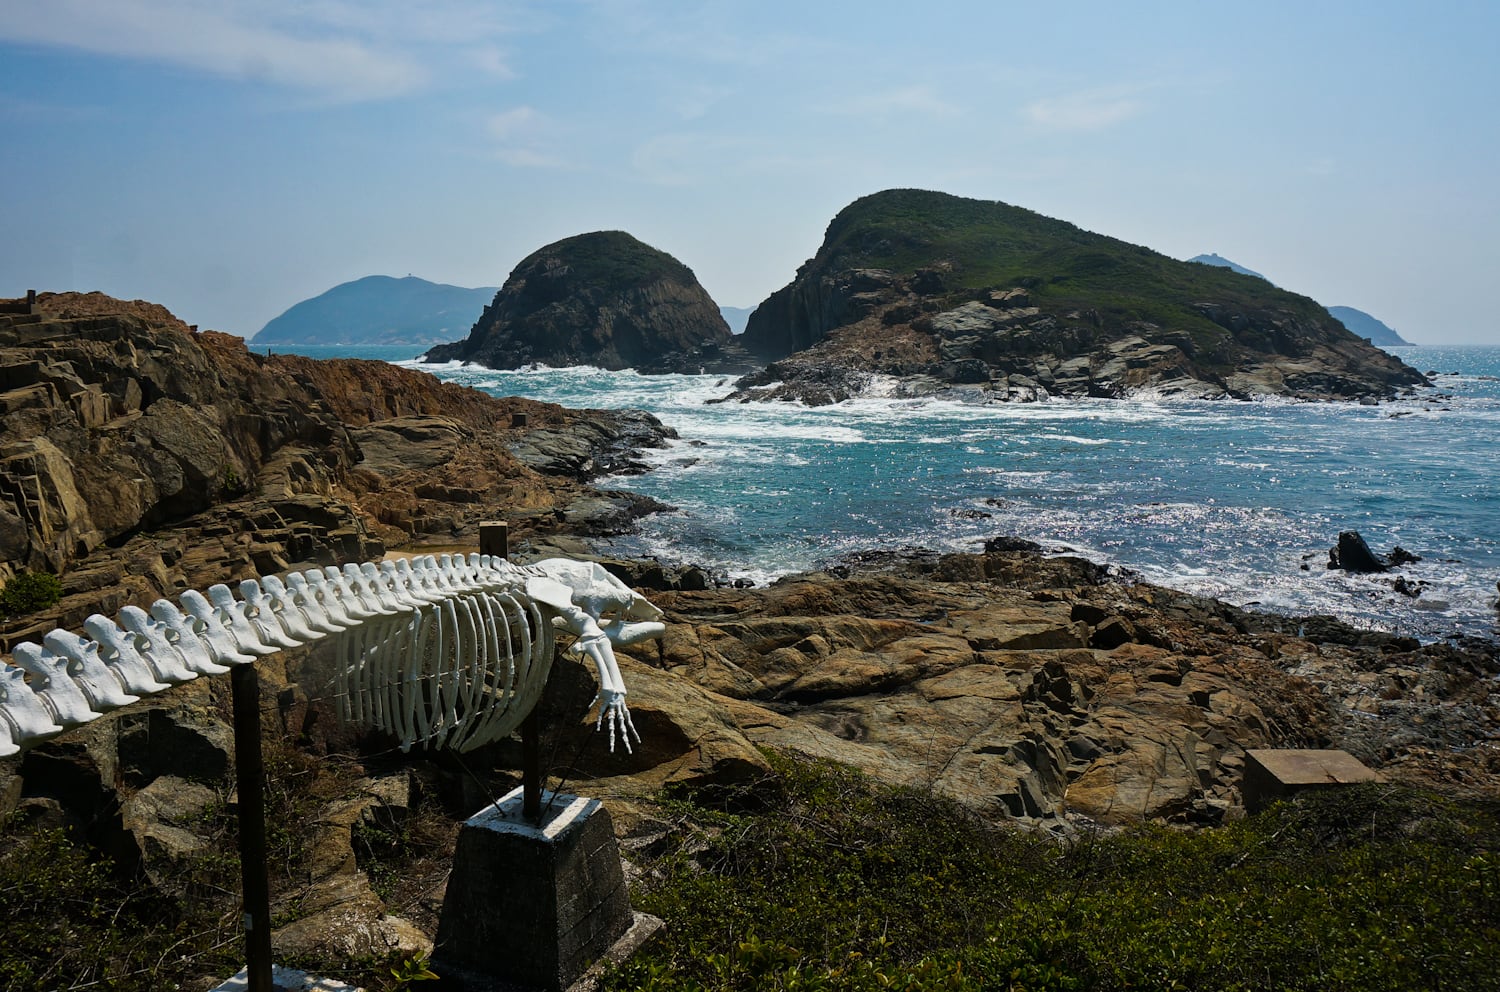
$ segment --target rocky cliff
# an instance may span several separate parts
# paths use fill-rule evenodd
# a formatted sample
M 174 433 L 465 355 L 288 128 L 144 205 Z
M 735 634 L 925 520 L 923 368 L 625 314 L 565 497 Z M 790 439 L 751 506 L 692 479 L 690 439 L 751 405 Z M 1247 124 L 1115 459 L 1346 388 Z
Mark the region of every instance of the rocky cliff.
M 497 368 L 516 368 L 535 363 L 557 366 L 588 364 L 610 369 L 637 368 L 650 371 L 697 370 L 716 366 L 731 341 L 730 331 L 717 307 L 688 268 L 673 257 L 617 230 L 579 235 L 545 246 L 518 264 L 464 341 L 432 348 L 426 357 L 433 362 L 460 360 Z
M 3 646 L 56 625 L 75 626 L 87 615 L 195 587 L 284 570 L 294 564 L 366 560 L 390 547 L 472 540 L 479 519 L 509 518 L 519 541 L 618 525 L 644 507 L 637 496 L 595 493 L 583 481 L 631 466 L 630 449 L 659 443 L 669 433 L 648 414 L 570 410 L 519 399 L 498 399 L 386 363 L 252 355 L 238 337 L 191 330 L 156 304 L 125 303 L 97 294 L 41 294 L 37 313 L 0 316 L 0 583 L 27 570 L 60 575 L 66 596 L 55 608 L 0 629 Z
M 860 199 L 833 218 L 819 252 L 753 313 L 742 339 L 746 348 L 774 365 L 739 382 L 738 398 L 784 398 L 824 403 L 860 393 L 881 376 L 901 380 L 880 388 L 921 394 L 952 388 L 984 400 L 1029 400 L 1052 394 L 1115 397 L 1141 392 L 1196 397 L 1279 395 L 1310 399 L 1382 398 L 1426 381 L 1421 374 L 1349 332 L 1315 302 L 1229 270 L 1183 262 L 1009 205 L 917 190 L 891 190 Z

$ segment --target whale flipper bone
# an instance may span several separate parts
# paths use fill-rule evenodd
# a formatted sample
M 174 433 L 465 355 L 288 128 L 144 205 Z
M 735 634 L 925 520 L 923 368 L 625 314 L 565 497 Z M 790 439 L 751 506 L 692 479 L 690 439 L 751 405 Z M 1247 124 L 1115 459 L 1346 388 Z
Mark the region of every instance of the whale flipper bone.
M 249 617 L 246 604 L 235 598 L 232 590 L 225 584 L 214 584 L 206 590 L 205 596 L 219 622 L 230 634 L 241 653 L 256 656 L 263 656 L 272 654 L 286 646 L 298 646 L 294 643 L 286 645 L 266 641 L 257 626 Z
M 157 670 L 140 652 L 135 643 L 135 639 L 102 614 L 92 614 L 84 620 L 84 629 L 93 638 L 94 652 L 128 692 L 143 695 L 163 691 L 176 682 L 182 682 L 193 677 L 189 672 L 187 678 L 169 679 Z M 178 668 L 173 671 L 184 671 Z
M 183 656 L 169 638 L 167 626 L 149 615 L 145 610 L 133 605 L 127 605 L 116 614 L 119 624 L 134 647 L 147 661 L 160 680 L 172 683 L 183 683 L 197 678 L 200 674 L 185 663 Z M 88 627 L 88 620 L 85 626 L 103 646 L 107 639 L 98 631 Z
M 51 707 L 25 680 L 25 672 L 21 666 L 0 663 L 0 723 L 5 725 L 6 731 L 0 738 L 0 758 L 19 752 L 21 745 L 62 732 L 65 728 L 55 721 Z M 24 642 L 15 646 L 15 654 L 19 661 L 23 647 L 42 651 L 40 646 Z
M 58 730 L 88 722 L 100 716 L 102 708 L 97 705 L 87 687 L 77 680 L 71 670 L 71 660 L 61 652 L 53 650 L 50 644 L 45 647 L 28 642 L 22 642 L 14 646 L 13 655 L 18 665 L 34 677 L 29 691 L 40 701 L 48 714 L 45 724 L 37 723 L 38 728 L 55 725 Z
M 218 674 L 229 671 L 229 667 L 219 663 L 211 653 L 207 644 L 197 633 L 193 619 L 183 614 L 177 605 L 166 599 L 159 599 L 153 603 L 150 612 L 153 617 L 163 625 L 167 639 L 183 660 L 186 667 L 201 674 Z
M 100 712 L 139 701 L 140 696 L 133 693 L 123 682 L 121 673 L 110 669 L 99 656 L 97 643 L 74 632 L 54 628 L 43 637 L 45 647 L 55 654 L 67 658 L 67 673 L 88 697 L 93 709 Z M 149 679 L 149 684 L 158 688 L 143 691 L 159 691 L 169 686 Z M 151 676 L 148 669 L 144 674 Z
M 241 651 L 233 633 L 225 624 L 215 608 L 202 593 L 189 588 L 178 597 L 185 614 L 193 624 L 193 628 L 218 663 L 228 665 L 247 664 L 253 662 L 257 656 Z
M 301 646 L 321 638 L 324 634 L 309 627 L 305 617 L 296 607 L 284 585 L 274 576 L 267 576 L 264 583 L 253 578 L 240 580 L 240 594 L 246 605 L 246 615 L 257 627 L 266 643 L 276 643 L 285 648 Z

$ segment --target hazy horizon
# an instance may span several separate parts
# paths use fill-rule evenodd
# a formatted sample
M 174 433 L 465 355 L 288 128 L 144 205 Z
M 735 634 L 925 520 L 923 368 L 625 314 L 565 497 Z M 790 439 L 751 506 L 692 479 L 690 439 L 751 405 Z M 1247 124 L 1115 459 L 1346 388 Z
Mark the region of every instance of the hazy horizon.
M 276 315 L 341 283 L 378 273 L 470 287 L 500 285 L 516 262 L 545 244 L 589 230 L 621 229 L 685 262 L 721 306 L 755 307 L 816 251 L 827 223 L 848 202 L 889 187 L 915 187 L 1013 204 L 1182 259 L 1215 252 L 1321 303 L 1363 309 L 1418 344 L 1500 343 L 1486 293 L 1498 262 L 1500 136 L 1489 96 L 1500 89 L 1500 69 L 1488 51 L 1500 13 L 1492 4 L 1266 3 L 1238 10 L 1183 3 L 1035 5 L 934 2 L 919 13 L 907 4 L 710 3 L 668 6 L 621 0 L 548 4 L 436 0 L 420 5 L 348 0 L 10 0 L 0 26 L 0 165 L 10 237 L 0 241 L 0 294 L 71 289 L 158 301 L 190 322 L 250 337 Z

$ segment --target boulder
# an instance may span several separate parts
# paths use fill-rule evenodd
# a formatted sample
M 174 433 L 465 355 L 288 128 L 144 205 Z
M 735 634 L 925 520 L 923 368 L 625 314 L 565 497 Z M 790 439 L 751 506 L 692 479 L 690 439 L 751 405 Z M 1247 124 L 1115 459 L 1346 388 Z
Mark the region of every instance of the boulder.
M 1344 531 L 1339 534 L 1337 545 L 1330 549 L 1328 568 L 1361 573 L 1383 572 L 1389 569 L 1389 564 L 1374 554 L 1358 531 Z

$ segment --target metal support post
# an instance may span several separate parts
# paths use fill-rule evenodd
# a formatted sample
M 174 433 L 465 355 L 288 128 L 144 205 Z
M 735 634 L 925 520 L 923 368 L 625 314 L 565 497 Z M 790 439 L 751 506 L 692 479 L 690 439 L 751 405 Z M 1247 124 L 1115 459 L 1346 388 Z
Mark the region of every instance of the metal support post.
M 521 722 L 523 793 L 522 816 L 530 822 L 539 824 L 541 819 L 542 772 L 539 716 L 534 708 Z M 508 525 L 505 521 L 488 521 L 480 523 L 480 553 L 508 559 Z
M 264 769 L 261 747 L 258 676 L 253 664 L 239 664 L 232 669 L 230 675 L 232 690 L 243 908 L 249 992 L 272 992 L 272 959 L 263 785 Z

